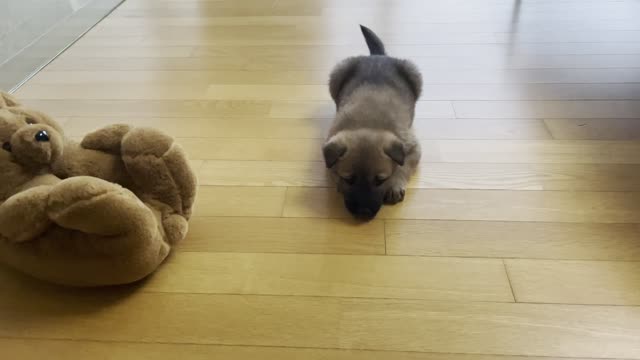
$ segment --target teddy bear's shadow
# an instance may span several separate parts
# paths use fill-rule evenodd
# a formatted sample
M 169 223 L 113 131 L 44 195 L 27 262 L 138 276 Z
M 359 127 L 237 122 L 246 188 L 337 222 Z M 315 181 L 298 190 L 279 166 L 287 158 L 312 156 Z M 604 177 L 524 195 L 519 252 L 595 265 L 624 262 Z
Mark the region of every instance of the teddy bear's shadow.
M 116 307 L 124 302 L 135 294 L 144 286 L 145 280 L 130 284 L 116 286 L 89 288 L 76 288 L 57 285 L 42 281 L 3 266 L 0 266 L 0 273 L 0 301 L 0 320 L 3 324 L 0 328 L 11 325 L 15 330 L 16 326 L 23 327 L 26 332 L 31 326 L 46 325 L 51 325 L 66 318 L 85 318 L 109 308 Z

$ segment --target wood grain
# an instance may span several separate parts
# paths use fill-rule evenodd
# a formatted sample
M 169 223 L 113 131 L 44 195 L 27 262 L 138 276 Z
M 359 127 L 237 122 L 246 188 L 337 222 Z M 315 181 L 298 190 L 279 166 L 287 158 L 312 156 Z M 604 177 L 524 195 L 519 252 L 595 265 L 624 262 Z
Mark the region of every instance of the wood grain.
M 555 303 L 597 304 L 640 305 L 640 291 L 636 285 L 640 280 L 640 262 L 581 261 L 563 261 L 529 260 L 506 260 L 507 268 L 516 299 L 522 302 Z
M 122 84 L 215 84 L 296 85 L 326 85 L 327 73 L 323 70 L 286 70 L 274 69 L 270 71 L 170 71 L 137 70 L 129 71 L 76 71 L 52 70 L 39 73 L 30 80 L 30 84 L 93 84 L 97 83 Z M 573 68 L 511 69 L 496 68 L 476 69 L 436 69 L 422 68 L 423 82 L 427 84 L 532 84 L 615 83 L 640 82 L 640 76 L 635 68 L 591 68 L 577 69 Z M 223 55 L 230 56 L 254 56 L 261 51 L 266 55 L 294 57 L 307 55 L 310 47 L 291 48 L 286 51 L 282 48 L 256 47 L 244 49 L 240 47 L 223 47 L 137 46 L 112 46 L 108 47 L 92 46 L 79 46 L 69 50 L 64 56 L 85 58 L 120 57 L 179 57 L 192 51 L 197 55 L 215 57 Z M 317 55 L 326 57 L 328 52 L 334 56 L 340 55 L 345 57 L 352 54 L 349 48 L 325 47 L 325 49 L 317 49 Z
M 328 102 L 320 102 L 285 101 L 281 102 L 272 102 L 271 109 L 269 115 L 275 118 L 333 118 L 335 114 L 335 104 Z M 416 117 L 421 118 L 452 118 L 457 117 L 450 101 L 420 101 L 416 106 Z
M 574 118 L 578 119 L 617 118 L 637 118 L 640 111 L 640 101 L 562 101 L 457 101 L 453 103 L 457 116 L 463 118 L 518 118 L 522 119 L 531 118 Z
M 278 254 L 239 254 L 182 252 L 176 255 L 145 285 L 145 291 L 157 292 L 280 295 L 370 298 L 513 302 L 513 298 L 503 263 L 497 259 L 443 259 L 411 257 L 322 255 Z M 406 276 L 411 273 L 417 276 Z
M 195 217 L 190 224 L 190 231 L 187 238 L 176 250 L 181 251 L 204 252 L 230 252 L 295 253 L 339 254 L 385 254 L 384 222 L 380 221 L 361 223 L 347 219 L 310 219 L 243 217 L 229 217 L 227 213 L 221 212 L 222 217 Z
M 547 119 L 543 121 L 554 139 L 592 140 L 632 140 L 636 141 L 640 139 L 640 119 Z
M 275 139 L 253 138 L 220 138 L 216 139 L 208 138 L 178 138 L 177 140 L 193 159 L 210 160 L 210 159 L 225 160 L 248 160 L 303 161 L 322 161 L 322 145 L 323 141 L 319 139 Z
M 13 296 L 0 298 L 0 336 L 7 337 L 116 341 L 135 339 L 145 342 L 335 348 L 348 349 L 462 353 L 516 354 L 543 356 L 638 358 L 640 354 L 640 309 L 632 307 L 584 306 L 438 302 L 407 300 L 344 299 L 266 296 L 150 293 L 125 291 L 106 293 L 102 291 L 73 293 L 31 287 L 27 284 L 19 284 L 24 289 L 14 289 Z
M 387 219 L 424 219 L 447 220 L 510 221 L 545 222 L 599 223 L 636 223 L 640 221 L 640 214 L 638 210 L 639 193 L 612 192 L 512 191 L 478 190 L 439 190 L 418 189 L 408 192 L 402 204 L 393 206 L 384 206 L 377 217 Z M 283 215 L 287 217 L 312 217 L 335 218 L 349 217 L 340 197 L 333 188 L 295 188 L 288 188 Z
M 188 85 L 170 84 L 166 85 L 132 84 L 123 88 L 120 84 L 107 84 L 89 89 L 83 84 L 34 84 L 17 92 L 18 96 L 25 99 L 113 99 L 154 100 L 158 99 L 175 100 L 191 99 L 232 100 L 244 99 L 250 100 L 295 101 L 331 101 L 326 85 L 198 85 L 192 83 Z M 472 100 L 485 100 L 489 101 L 506 100 L 640 100 L 640 84 L 623 84 L 451 84 L 423 84 L 421 101 Z M 148 57 L 138 66 L 146 68 L 156 68 L 155 63 L 150 63 Z M 161 68 L 157 70 L 189 70 L 178 63 L 174 69 Z M 180 58 L 162 58 L 178 62 Z M 117 65 L 117 61 L 111 61 L 108 65 Z M 82 64 L 92 63 L 90 59 Z
M 297 359 L 320 360 L 332 359 L 337 360 L 488 360 L 561 360 L 566 358 L 550 358 L 492 355 L 446 354 L 379 351 L 292 348 L 274 347 L 228 346 L 183 344 L 154 344 L 118 342 L 18 339 L 0 339 L 0 345 L 7 356 L 26 360 L 39 359 L 46 357 L 53 360 L 60 360 L 76 358 L 83 356 L 108 360 L 167 360 L 182 357 L 195 360 L 206 360 L 214 358 L 246 360 L 253 359 L 276 360 L 293 360 Z M 589 360 L 583 358 L 575 360 Z
M 281 216 L 285 196 L 286 188 L 271 187 L 267 188 L 239 187 L 217 187 L 201 186 L 198 190 L 196 203 L 194 209 L 194 216 Z
M 387 252 L 392 255 L 441 256 L 472 256 L 498 258 L 572 259 L 636 261 L 640 259 L 640 242 L 636 241 L 640 233 L 640 227 L 636 224 L 593 224 L 522 222 L 415 220 L 386 220 Z
M 263 116 L 269 113 L 271 106 L 269 102 L 239 101 L 178 100 L 79 100 L 75 99 L 67 100 L 32 100 L 23 101 L 23 105 L 42 111 L 57 117 L 116 117 L 127 118 L 148 117 L 193 117 L 197 118 L 208 117 L 222 117 L 237 116 L 248 117 Z
M 236 118 L 222 117 L 196 118 L 164 117 L 129 117 L 117 115 L 113 117 L 66 117 L 65 128 L 66 133 L 73 136 L 81 136 L 92 130 L 120 121 L 136 126 L 152 126 L 180 137 L 231 138 L 268 138 L 325 139 L 331 120 L 327 118 L 288 118 L 284 119 L 246 116 L 240 121 Z M 534 140 L 551 139 L 551 135 L 542 120 L 478 119 L 416 119 L 413 126 L 419 139 L 511 139 Z M 607 140 L 630 139 L 627 131 L 622 134 L 612 129 L 613 139 L 610 134 Z M 559 137 L 571 137 L 563 134 L 553 134 Z M 596 134 L 591 137 L 598 139 Z M 633 128 L 631 123 L 627 128 Z
M 559 190 L 600 191 L 640 191 L 640 166 L 633 164 L 537 164 L 451 163 L 428 162 L 424 161 L 409 183 L 408 188 L 441 189 Z M 329 177 L 324 162 L 247 160 L 243 161 L 223 160 L 206 160 L 202 166 L 200 180 L 202 185 L 229 186 L 278 186 L 301 187 L 334 187 L 334 182 Z

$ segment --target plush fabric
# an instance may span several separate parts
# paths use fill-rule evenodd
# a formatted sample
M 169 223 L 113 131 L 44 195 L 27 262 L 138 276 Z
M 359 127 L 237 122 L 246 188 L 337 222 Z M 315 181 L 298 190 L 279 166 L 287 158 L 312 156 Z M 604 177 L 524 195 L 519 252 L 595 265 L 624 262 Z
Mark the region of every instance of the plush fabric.
M 43 113 L 23 107 L 8 94 L 0 93 L 0 175 L 0 261 L 23 272 L 47 281 L 70 286 L 99 286 L 129 283 L 142 279 L 154 271 L 168 255 L 172 247 L 185 237 L 196 192 L 196 178 L 181 147 L 169 136 L 153 129 L 114 125 L 90 133 L 79 143 L 64 137 L 61 126 Z

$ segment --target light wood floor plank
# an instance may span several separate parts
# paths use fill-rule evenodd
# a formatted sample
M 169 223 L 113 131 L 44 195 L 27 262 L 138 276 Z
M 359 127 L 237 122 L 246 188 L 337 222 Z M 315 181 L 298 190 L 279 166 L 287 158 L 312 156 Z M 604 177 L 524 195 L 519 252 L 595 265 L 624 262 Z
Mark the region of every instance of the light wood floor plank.
M 94 99 L 117 100 L 155 100 L 159 99 L 176 100 L 193 99 L 232 100 L 309 101 L 330 101 L 330 96 L 325 85 L 199 85 L 194 84 L 184 85 L 169 84 L 165 85 L 134 84 L 124 87 L 119 84 L 51 84 L 34 84 L 18 91 L 17 95 L 24 99 Z M 423 84 L 421 101 L 476 100 L 499 100 L 640 100 L 640 84 L 470 84 Z
M 547 119 L 543 121 L 554 139 L 597 140 L 640 140 L 640 119 Z
M 217 84 L 238 85 L 242 84 L 281 85 L 327 85 L 327 71 L 319 70 L 227 71 L 151 71 L 147 70 L 131 71 L 63 71 L 50 70 L 39 73 L 30 80 L 29 84 L 143 84 L 165 85 L 170 84 Z M 640 83 L 640 73 L 636 68 L 534 69 L 504 69 L 500 68 L 470 69 L 428 69 L 421 69 L 424 84 L 562 84 L 585 83 Z M 157 53 L 159 58 L 165 52 L 172 52 L 183 47 L 141 47 L 137 46 L 119 47 L 106 47 L 86 46 L 67 56 L 95 57 L 99 54 L 105 53 L 114 57 L 141 54 L 153 55 Z M 211 56 L 221 56 L 217 53 L 229 53 L 213 48 Z M 345 57 L 350 54 L 345 50 Z M 247 55 L 252 53 L 247 49 Z
M 252 359 L 273 360 L 296 360 L 300 359 L 315 360 L 325 360 L 329 359 L 338 360 L 564 360 L 568 358 L 546 357 L 531 357 L 492 355 L 447 354 L 349 350 L 312 349 L 272 347 L 226 346 L 183 344 L 162 344 L 84 341 L 19 339 L 0 339 L 0 345 L 6 355 L 16 359 L 31 360 L 38 360 L 44 357 L 53 360 L 64 360 L 84 357 L 108 360 L 172 360 L 179 357 L 195 360 L 226 359 L 248 360 Z M 573 358 L 573 360 L 590 360 L 585 358 Z
M 387 252 L 391 255 L 442 256 L 511 258 L 567 259 L 636 261 L 640 260 L 640 226 L 636 224 L 595 224 L 514 222 L 477 221 L 408 220 L 386 220 L 386 230 Z
M 134 126 L 151 126 L 170 133 L 177 137 L 230 138 L 270 138 L 325 139 L 331 123 L 330 119 L 275 119 L 264 117 L 245 117 L 240 121 L 235 118 L 223 118 L 217 117 L 205 118 L 137 117 L 133 118 L 124 116 L 108 117 L 85 117 L 64 117 L 65 133 L 72 136 L 81 136 L 100 127 L 119 122 L 125 122 Z M 480 119 L 415 119 L 414 126 L 417 137 L 421 139 L 522 139 L 533 140 L 552 139 L 542 120 Z
M 513 302 L 513 298 L 503 263 L 500 259 L 469 259 L 374 256 L 335 255 L 265 254 L 238 254 L 181 252 L 172 257 L 159 272 L 154 275 L 144 287 L 144 291 L 157 292 L 282 295 L 404 299 Z
M 219 101 L 197 100 L 47 100 L 31 99 L 23 102 L 24 106 L 37 109 L 55 117 L 118 117 L 127 119 L 141 117 L 188 117 L 192 118 L 213 117 L 258 117 L 268 115 L 272 106 L 269 101 Z
M 286 188 L 270 187 L 261 188 L 249 187 L 221 187 L 201 186 L 198 190 L 196 203 L 194 209 L 194 216 L 280 216 L 282 212 L 282 208 L 285 198 Z
M 640 305 L 640 288 L 636 287 L 640 280 L 640 262 L 579 261 L 521 260 L 507 260 L 506 264 L 513 289 L 517 300 L 523 302 L 554 303 L 631 305 Z
M 630 141 L 550 141 L 542 140 L 538 141 L 516 140 L 437 140 L 433 141 L 423 140 L 421 142 L 424 160 L 438 162 L 501 163 L 556 163 L 579 164 L 634 164 L 640 162 L 637 155 L 640 151 L 640 142 Z
M 244 160 L 271 160 L 294 161 L 322 161 L 322 146 L 323 140 L 319 139 L 273 139 L 251 138 L 178 138 L 176 141 L 182 145 L 189 156 L 195 159 Z
M 58 71 L 52 70 L 39 73 L 30 80 L 30 84 L 93 84 L 97 83 L 108 84 L 145 84 L 156 85 L 179 84 L 198 84 L 202 85 L 217 84 L 287 84 L 291 85 L 302 84 L 327 84 L 327 71 L 307 70 L 276 70 L 267 72 L 263 71 L 228 71 L 224 70 L 218 71 L 151 71 L 147 70 L 133 71 Z M 89 54 L 95 47 L 86 47 Z M 140 47 L 127 47 L 133 49 Z
M 621 118 L 637 119 L 640 112 L 640 101 L 457 101 L 453 103 L 457 117 L 464 118 L 516 118 L 520 119 L 533 118 L 574 118 L 578 119 Z
M 595 164 L 507 164 L 475 163 L 429 163 L 424 161 L 409 183 L 408 188 L 441 189 L 493 189 L 516 190 L 621 191 L 640 191 L 640 166 L 629 164 L 609 165 Z M 330 187 L 334 186 L 322 161 L 309 162 L 303 161 L 248 161 L 206 160 L 201 168 L 200 183 L 204 185 L 221 186 L 270 186 L 311 187 Z
M 551 356 L 640 358 L 640 308 L 630 307 L 538 305 L 497 303 L 466 303 L 399 300 L 343 299 L 267 296 L 146 293 L 123 290 L 119 292 L 92 291 L 76 292 L 43 289 L 21 282 L 12 290 L 12 297 L 0 297 L 0 337 L 12 337 L 112 341 L 126 341 L 130 339 L 147 342 L 234 345 L 254 345 L 379 350 L 394 350 L 432 352 Z
M 335 114 L 335 105 L 330 102 L 273 102 L 271 106 L 270 117 L 275 118 L 333 118 Z M 423 118 L 456 118 L 452 105 L 450 101 L 443 101 L 441 102 L 419 102 L 416 106 L 416 117 Z
M 83 47 L 73 47 L 69 49 L 64 53 L 64 57 L 94 58 L 99 57 L 115 58 L 122 57 L 130 58 L 135 57 L 140 57 L 144 58 L 153 57 L 167 57 L 186 58 L 192 56 L 196 50 L 196 47 L 183 46 L 165 47 L 125 47 L 119 49 L 115 47 Z
M 89 132 L 116 122 L 123 122 L 133 126 L 146 127 L 153 127 L 169 133 L 176 137 L 205 138 L 212 142 L 219 138 L 262 138 L 307 139 L 324 139 L 330 124 L 329 119 L 274 119 L 266 117 L 218 118 L 220 117 L 202 118 L 156 117 L 138 117 L 134 118 L 124 117 L 72 117 L 66 118 L 65 127 L 65 133 L 72 136 L 83 136 Z M 527 133 L 527 129 L 521 129 L 521 133 Z
M 341 58 L 358 54 L 365 55 L 367 50 L 360 40 L 351 45 L 250 46 L 221 46 L 215 43 L 203 46 L 196 44 L 185 45 L 185 40 L 168 40 L 151 42 L 143 37 L 111 38 L 98 38 L 84 37 L 77 44 L 81 47 L 120 47 L 124 46 L 137 47 L 190 47 L 203 48 L 207 56 L 180 59 L 163 57 L 151 58 L 83 58 L 62 56 L 49 65 L 48 69 L 62 71 L 124 71 L 169 70 L 192 71 L 197 70 L 202 71 L 225 70 L 232 71 L 245 70 L 262 71 L 305 70 L 322 71 L 326 74 Z M 447 45 L 422 46 L 416 45 L 394 46 L 390 43 L 389 52 L 399 56 L 409 58 L 422 69 L 429 71 L 445 70 L 449 72 L 459 70 L 528 70 L 532 69 L 571 70 L 636 68 L 640 54 L 610 54 L 608 50 L 601 54 L 535 54 L 511 55 L 509 49 L 504 46 L 492 52 L 487 49 L 479 49 L 472 53 L 461 51 L 468 48 L 450 49 L 448 54 L 442 54 L 442 49 L 447 50 Z
M 143 25 L 147 27 L 156 27 L 168 25 L 173 26 L 246 25 L 283 25 L 281 24 L 316 26 L 327 24 L 341 31 L 351 30 L 353 25 L 353 19 L 347 19 L 329 18 L 317 16 L 241 16 L 237 17 L 231 16 L 220 17 L 194 16 L 143 17 L 133 18 L 112 16 L 102 21 L 99 25 L 107 27 L 139 27 Z M 562 30 L 570 32 L 579 31 L 627 31 L 640 30 L 640 26 L 631 19 L 618 18 L 616 21 L 591 19 L 589 23 L 574 18 L 561 22 L 557 22 L 552 19 L 537 18 L 519 22 L 518 33 L 542 32 L 541 28 L 546 33 L 556 30 Z M 407 30 L 428 32 L 433 34 L 438 33 L 463 32 L 487 32 L 514 33 L 514 28 L 512 24 L 493 21 L 472 21 L 462 22 L 452 17 L 445 22 L 414 21 L 396 22 L 391 30 Z M 384 27 L 387 23 L 382 18 L 370 17 L 366 23 L 373 28 Z M 622 3 L 626 6 L 633 4 L 628 1 Z M 585 1 L 578 4 L 584 5 Z M 574 6 L 579 2 L 573 2 Z
M 361 223 L 345 219 L 298 219 L 288 218 L 230 217 L 221 211 L 223 217 L 194 217 L 190 223 L 190 231 L 187 237 L 176 250 L 180 251 L 203 252 L 240 252 L 328 254 L 385 254 L 384 222 L 376 220 L 366 223 Z
M 596 223 L 640 223 L 640 193 L 609 192 L 519 191 L 473 190 L 438 190 L 416 189 L 407 192 L 405 199 L 400 205 L 384 206 L 377 216 L 386 219 L 425 219 L 458 220 L 510 221 Z M 302 188 L 290 187 L 287 192 L 283 215 L 287 217 L 307 217 L 336 218 L 349 217 L 341 198 L 334 188 Z

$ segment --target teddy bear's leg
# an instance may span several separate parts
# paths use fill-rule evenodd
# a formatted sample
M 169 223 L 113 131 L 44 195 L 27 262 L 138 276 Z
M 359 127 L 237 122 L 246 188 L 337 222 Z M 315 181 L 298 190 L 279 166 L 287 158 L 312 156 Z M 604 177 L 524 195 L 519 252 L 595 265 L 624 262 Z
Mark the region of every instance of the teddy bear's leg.
M 156 210 L 147 206 L 128 190 L 114 184 L 92 177 L 75 177 L 63 181 L 50 188 L 49 198 L 46 204 L 48 215 L 55 226 L 32 241 L 11 247 L 0 242 L 0 259 L 21 270 L 39 278 L 62 284 L 77 286 L 91 286 L 120 284 L 133 282 L 143 278 L 155 270 L 170 252 L 170 246 Z
M 27 241 L 39 235 L 43 232 L 51 225 L 51 221 L 48 216 L 46 209 L 48 199 L 51 186 L 38 186 L 16 194 L 0 205 L 0 237 L 5 239 L 10 242 L 20 242 Z
M 91 177 L 75 177 L 62 181 L 51 189 L 47 205 L 48 212 L 52 221 L 65 228 L 76 230 L 86 233 L 103 236 L 117 236 L 128 233 L 137 233 L 142 237 L 159 232 L 156 218 L 151 210 L 130 191 L 112 183 Z
M 155 129 L 141 128 L 136 128 L 127 133 L 123 139 L 122 146 L 122 155 L 125 165 L 135 184 L 139 194 L 170 206 L 174 212 L 187 218 L 190 216 L 195 196 L 197 181 L 184 152 L 180 146 L 174 142 L 173 138 Z

